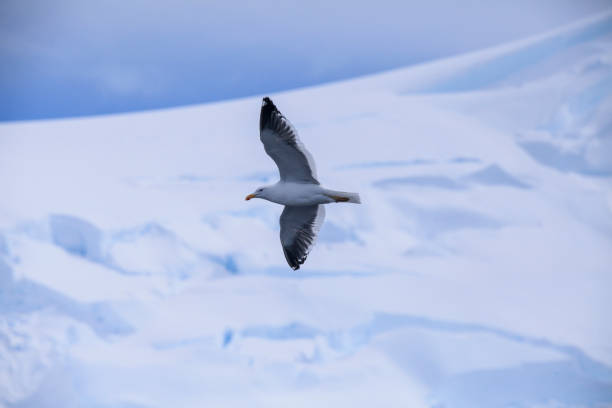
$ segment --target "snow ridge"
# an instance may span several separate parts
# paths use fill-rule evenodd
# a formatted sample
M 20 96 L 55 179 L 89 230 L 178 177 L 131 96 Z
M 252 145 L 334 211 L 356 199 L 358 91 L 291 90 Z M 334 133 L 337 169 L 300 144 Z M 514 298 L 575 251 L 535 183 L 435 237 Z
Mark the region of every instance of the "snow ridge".
M 317 161 L 324 183 L 362 192 L 366 205 L 330 208 L 317 245 L 299 274 L 287 269 L 278 241 L 279 207 L 241 200 L 256 184 L 275 181 L 276 174 L 257 137 L 258 98 L 170 110 L 104 117 L 0 125 L 0 371 L 0 407 L 24 407 L 379 406 L 442 407 L 596 407 L 612 405 L 612 330 L 609 324 L 612 240 L 612 13 L 555 32 L 509 45 L 384 74 L 275 95 Z

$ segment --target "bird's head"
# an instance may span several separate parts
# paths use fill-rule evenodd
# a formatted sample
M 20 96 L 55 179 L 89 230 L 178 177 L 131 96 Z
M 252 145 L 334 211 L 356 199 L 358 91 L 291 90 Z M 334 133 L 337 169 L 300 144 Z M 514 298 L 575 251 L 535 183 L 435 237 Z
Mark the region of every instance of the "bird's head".
M 266 196 L 266 187 L 259 187 L 252 193 L 246 196 L 245 200 L 247 200 L 247 201 L 253 198 L 265 198 Z

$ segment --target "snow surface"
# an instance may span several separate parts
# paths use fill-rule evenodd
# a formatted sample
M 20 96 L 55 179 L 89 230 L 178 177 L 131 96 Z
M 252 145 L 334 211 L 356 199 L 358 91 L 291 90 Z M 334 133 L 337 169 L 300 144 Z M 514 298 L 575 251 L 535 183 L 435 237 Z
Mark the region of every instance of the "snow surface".
M 362 193 L 362 206 L 330 205 L 318 243 L 302 270 L 293 273 L 285 264 L 278 238 L 278 217 L 282 208 L 260 200 L 244 202 L 244 195 L 277 176 L 257 137 L 260 97 L 176 109 L 92 118 L 1 124 L 0 134 L 0 407 L 200 407 L 204 406 L 295 407 L 329 406 L 476 407 L 612 407 L 612 249 L 612 14 L 606 14 L 536 38 L 384 74 L 270 96 L 293 122 L 316 160 L 324 186 Z

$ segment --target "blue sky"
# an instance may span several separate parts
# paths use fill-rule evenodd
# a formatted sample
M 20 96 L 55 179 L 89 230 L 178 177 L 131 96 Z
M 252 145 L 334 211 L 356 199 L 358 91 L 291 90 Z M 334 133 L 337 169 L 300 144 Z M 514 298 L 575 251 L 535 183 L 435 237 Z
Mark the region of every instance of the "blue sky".
M 460 53 L 539 33 L 610 8 L 609 0 L 546 0 L 532 1 L 436 0 L 425 2 L 395 1 L 271 1 L 241 2 L 184 0 L 166 1 L 2 0 L 0 11 L 0 121 L 66 117 L 142 110 L 214 101 L 257 94 L 269 93 L 367 74 Z

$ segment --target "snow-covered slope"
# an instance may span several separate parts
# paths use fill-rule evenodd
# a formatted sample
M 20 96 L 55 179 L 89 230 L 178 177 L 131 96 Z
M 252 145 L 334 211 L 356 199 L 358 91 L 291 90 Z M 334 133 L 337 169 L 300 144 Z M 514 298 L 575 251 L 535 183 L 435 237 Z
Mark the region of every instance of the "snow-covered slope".
M 608 14 L 539 37 L 467 55 L 369 77 L 270 96 L 292 121 L 316 159 L 323 185 L 362 193 L 362 206 L 329 206 L 320 238 L 303 269 L 295 273 L 286 266 L 277 236 L 280 207 L 258 200 L 244 202 L 244 196 L 258 186 L 275 180 L 276 170 L 257 138 L 260 97 L 200 106 L 116 116 L 0 125 L 0 407 L 185 407 L 224 406 L 580 407 L 612 405 L 612 271 L 612 15 Z

